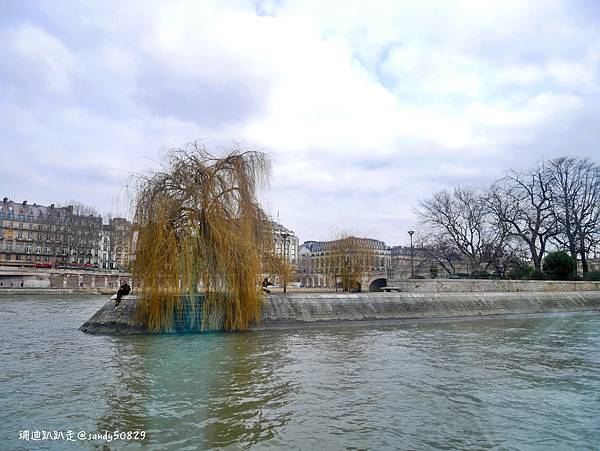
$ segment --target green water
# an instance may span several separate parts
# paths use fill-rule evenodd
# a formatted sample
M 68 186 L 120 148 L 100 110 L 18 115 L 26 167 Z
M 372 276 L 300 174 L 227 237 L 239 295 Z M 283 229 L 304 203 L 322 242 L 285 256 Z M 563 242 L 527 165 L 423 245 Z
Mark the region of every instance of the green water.
M 333 449 L 356 448 L 387 449 L 600 449 L 600 317 L 596 315 L 563 316 L 538 319 L 465 322 L 377 327 L 347 327 L 234 334 L 122 337 L 88 336 L 75 329 L 106 301 L 102 297 L 0 296 L 0 449 L 277 449 Z M 18 431 L 35 430 L 99 433 L 106 431 L 145 431 L 145 440 L 56 440 L 20 441 Z

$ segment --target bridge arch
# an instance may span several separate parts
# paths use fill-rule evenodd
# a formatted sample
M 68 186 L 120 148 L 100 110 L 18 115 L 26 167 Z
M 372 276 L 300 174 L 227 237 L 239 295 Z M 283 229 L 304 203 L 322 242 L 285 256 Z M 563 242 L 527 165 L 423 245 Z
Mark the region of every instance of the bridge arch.
M 387 279 L 385 278 L 378 278 L 373 280 L 372 280 L 369 285 L 369 291 L 372 292 L 378 292 L 382 291 L 382 288 L 387 286 Z

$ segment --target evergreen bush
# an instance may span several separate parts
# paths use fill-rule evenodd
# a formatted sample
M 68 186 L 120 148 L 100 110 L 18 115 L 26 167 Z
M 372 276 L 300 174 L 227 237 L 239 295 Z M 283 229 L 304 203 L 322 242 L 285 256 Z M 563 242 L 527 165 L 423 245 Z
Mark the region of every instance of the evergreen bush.
M 544 259 L 543 270 L 552 280 L 567 280 L 575 274 L 575 263 L 569 254 L 563 251 L 550 252 Z

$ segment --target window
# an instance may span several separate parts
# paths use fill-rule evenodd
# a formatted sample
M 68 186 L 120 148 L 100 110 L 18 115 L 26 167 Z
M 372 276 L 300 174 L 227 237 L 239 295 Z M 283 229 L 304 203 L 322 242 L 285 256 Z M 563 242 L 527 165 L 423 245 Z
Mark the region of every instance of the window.
M 30 223 L 28 226 L 28 229 L 31 230 L 33 229 L 33 224 Z
M 23 223 L 19 223 L 19 229 L 23 229 L 24 227 L 23 228 Z
M 39 246 L 36 247 L 36 252 L 37 254 L 41 254 L 41 247 Z
M 30 231 L 27 236 L 27 237 L 30 241 L 32 238 L 32 234 Z
M 16 247 L 16 251 L 18 252 L 22 252 L 22 246 L 19 242 Z
M 31 245 L 27 245 L 26 250 L 26 251 L 29 255 L 32 251 L 32 247 Z
M 12 242 L 7 242 L 5 246 L 6 247 L 6 251 L 12 251 Z

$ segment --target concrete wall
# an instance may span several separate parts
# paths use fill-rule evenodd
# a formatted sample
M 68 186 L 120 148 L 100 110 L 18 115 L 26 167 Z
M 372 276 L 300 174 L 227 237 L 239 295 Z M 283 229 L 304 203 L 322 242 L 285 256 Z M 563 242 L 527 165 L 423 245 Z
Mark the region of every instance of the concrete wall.
M 126 280 L 132 287 L 132 274 L 115 271 L 89 271 L 72 269 L 40 268 L 24 268 L 0 266 L 0 288 L 44 288 L 67 289 L 78 289 L 117 290 L 121 283 Z
M 519 315 L 562 312 L 589 311 L 600 311 L 600 292 L 482 293 L 363 293 L 336 295 L 301 294 L 270 296 L 263 301 L 262 321 L 258 328 L 277 328 L 295 325 L 340 322 L 423 319 L 472 317 L 507 315 Z
M 496 293 L 473 292 L 469 293 L 366 293 L 322 294 L 304 293 L 268 295 L 263 298 L 261 321 L 254 329 L 276 329 L 292 327 L 304 327 L 342 323 L 391 322 L 508 316 L 570 312 L 591 312 L 600 313 L 600 291 L 574 292 Z M 80 328 L 83 332 L 105 334 L 123 334 L 146 333 L 145 327 L 133 321 L 138 299 L 129 295 L 117 306 L 114 301 L 109 301 Z
M 45 275 L 41 275 L 23 276 L 0 276 L 0 289 L 11 288 L 50 288 L 50 279 L 49 275 Z
M 119 285 L 119 281 L 126 281 L 131 285 L 132 283 L 130 275 L 120 274 L 107 274 L 109 275 L 95 274 L 92 272 L 79 272 L 75 273 L 51 273 L 50 280 L 53 288 L 107 288 L 118 289 Z
M 580 281 L 536 281 L 506 280 L 440 279 L 416 279 L 414 280 L 395 280 L 388 282 L 388 287 L 398 287 L 402 292 L 427 293 L 477 292 L 544 292 L 567 291 L 596 291 L 600 290 L 600 282 Z

